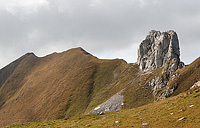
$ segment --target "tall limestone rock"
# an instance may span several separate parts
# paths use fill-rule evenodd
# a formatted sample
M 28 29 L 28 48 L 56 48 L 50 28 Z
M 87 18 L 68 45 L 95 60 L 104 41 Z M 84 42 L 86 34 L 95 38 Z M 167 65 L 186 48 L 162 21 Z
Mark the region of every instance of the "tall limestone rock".
M 161 95 L 157 96 L 158 92 L 158 90 L 160 90 L 167 86 L 168 82 L 170 79 L 174 74 L 176 70 L 183 67 L 184 66 L 183 62 L 180 62 L 180 53 L 179 42 L 178 37 L 175 31 L 171 30 L 166 32 L 162 32 L 162 33 L 159 31 L 151 30 L 148 35 L 147 35 L 145 40 L 143 40 L 139 46 L 137 63 L 142 71 L 146 72 L 153 71 L 158 68 L 162 66 L 162 74 L 159 76 L 157 76 L 149 82 L 149 86 L 151 86 L 153 94 L 158 97 L 157 100 L 165 99 L 168 96 L 177 88 L 175 87 L 172 89 L 165 89 Z M 165 77 L 160 77 L 162 76 L 161 75 L 163 76 Z
M 165 32 L 161 33 L 160 31 L 151 30 L 153 31 L 150 31 L 145 40 L 143 40 L 141 44 L 139 46 L 138 53 L 138 57 L 137 62 L 141 70 L 145 71 L 143 72 L 152 71 L 157 68 L 161 67 L 168 62 L 169 62 L 173 59 L 176 59 L 177 63 L 175 69 L 175 70 L 178 69 L 178 65 L 180 61 L 179 55 L 180 57 L 179 43 L 178 38 L 176 32 L 172 31 L 172 30 Z

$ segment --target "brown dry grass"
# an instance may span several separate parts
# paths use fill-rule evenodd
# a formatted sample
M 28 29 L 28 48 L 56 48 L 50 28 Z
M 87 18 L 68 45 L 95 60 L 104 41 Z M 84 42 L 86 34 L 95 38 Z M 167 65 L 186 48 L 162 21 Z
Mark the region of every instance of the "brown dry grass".
M 115 84 L 115 82 L 126 69 L 129 65 L 125 61 L 117 59 L 113 60 L 100 60 L 85 51 L 81 48 L 75 48 L 62 53 L 54 53 L 50 55 L 40 58 L 33 55 L 24 59 L 9 78 L 4 84 L 0 90 L 0 102 L 3 105 L 0 109 L 0 126 L 3 126 L 14 123 L 19 123 L 33 121 L 41 121 L 53 119 L 66 118 L 77 115 L 81 115 L 93 109 L 97 105 L 102 103 L 110 97 L 119 91 L 124 88 L 125 85 L 119 84 Z
M 44 122 L 37 122 L 14 125 L 7 128 L 33 128 L 37 127 L 42 128 L 54 128 L 52 127 L 67 128 L 71 127 L 75 128 L 80 127 L 78 128 L 89 127 L 93 128 L 100 127 L 98 128 L 105 127 L 119 127 L 123 128 L 130 127 L 138 127 L 159 128 L 161 127 L 166 128 L 170 128 L 174 127 L 179 128 L 198 128 L 200 125 L 200 113 L 199 109 L 200 103 L 200 88 L 196 88 L 185 93 L 180 94 L 177 96 L 173 97 L 154 103 L 149 104 L 144 106 L 133 109 L 123 110 L 124 111 L 106 113 L 105 115 L 98 115 L 94 114 L 75 117 L 70 118 L 67 120 L 55 120 Z M 178 120 L 183 117 L 186 118 L 182 120 Z M 143 126 L 144 123 L 147 123 L 147 125 Z M 120 123 L 116 123 L 117 120 Z

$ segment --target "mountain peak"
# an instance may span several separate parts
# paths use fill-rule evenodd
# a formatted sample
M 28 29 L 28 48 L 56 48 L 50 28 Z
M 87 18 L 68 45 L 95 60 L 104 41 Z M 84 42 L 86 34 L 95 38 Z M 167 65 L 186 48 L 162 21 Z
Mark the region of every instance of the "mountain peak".
M 78 54 L 82 54 L 94 56 L 88 52 L 81 47 L 76 47 L 78 48 L 73 48 L 66 51 L 67 52 L 73 52 Z
M 28 52 L 22 56 L 27 57 L 31 55 L 31 56 L 38 57 L 32 52 Z

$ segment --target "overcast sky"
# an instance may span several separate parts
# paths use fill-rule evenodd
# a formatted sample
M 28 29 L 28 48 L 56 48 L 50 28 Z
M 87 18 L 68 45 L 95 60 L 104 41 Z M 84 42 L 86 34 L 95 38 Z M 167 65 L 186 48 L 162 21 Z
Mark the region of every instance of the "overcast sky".
M 200 0 L 0 0 L 0 68 L 1 68 L 24 54 L 28 52 L 33 52 L 40 57 L 55 52 L 61 52 L 76 47 L 82 47 L 87 51 L 100 58 L 120 58 L 124 59 L 128 62 L 136 62 L 137 58 L 137 49 L 139 44 L 146 36 L 150 30 L 166 31 L 171 29 L 176 31 L 179 37 L 181 54 L 181 60 L 187 64 L 190 63 L 195 59 L 200 56 Z

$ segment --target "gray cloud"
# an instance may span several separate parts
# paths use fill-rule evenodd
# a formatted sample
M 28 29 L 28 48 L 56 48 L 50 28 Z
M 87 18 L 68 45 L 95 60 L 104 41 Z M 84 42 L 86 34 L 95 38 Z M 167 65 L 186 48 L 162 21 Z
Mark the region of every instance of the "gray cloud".
M 40 57 L 53 52 L 61 52 L 73 47 L 82 47 L 96 56 L 102 58 L 122 58 L 130 62 L 135 62 L 137 58 L 137 47 L 139 44 L 145 37 L 149 30 L 155 29 L 156 30 L 165 31 L 171 29 L 175 30 L 179 35 L 181 51 L 181 59 L 188 64 L 200 55 L 199 47 L 200 49 L 200 39 L 199 35 L 200 31 L 200 9 L 198 6 L 200 2 L 195 0 L 186 1 L 188 0 L 170 0 L 166 1 L 162 0 L 83 0 L 37 0 L 39 1 L 31 0 L 28 2 L 24 0 L 10 4 L 9 0 L 4 0 L 0 6 L 0 58 L 1 56 L 0 68 L 27 52 L 33 52 Z

